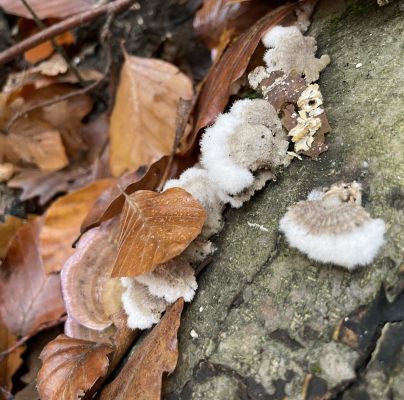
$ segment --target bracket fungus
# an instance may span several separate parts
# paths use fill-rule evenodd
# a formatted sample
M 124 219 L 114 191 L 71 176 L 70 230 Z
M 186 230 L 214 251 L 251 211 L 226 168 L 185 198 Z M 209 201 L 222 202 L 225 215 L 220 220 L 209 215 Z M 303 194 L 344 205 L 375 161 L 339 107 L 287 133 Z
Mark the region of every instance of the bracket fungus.
M 322 192 L 317 190 L 310 193 L 307 200 L 301 201 L 289 207 L 287 212 L 280 222 L 280 229 L 285 235 L 290 245 L 304 253 L 311 259 L 324 263 L 331 263 L 352 270 L 359 266 L 369 265 L 373 260 L 384 242 L 385 225 L 383 219 L 373 219 L 361 205 L 361 186 L 356 182 L 348 184 L 344 183 L 333 184 L 328 190 Z

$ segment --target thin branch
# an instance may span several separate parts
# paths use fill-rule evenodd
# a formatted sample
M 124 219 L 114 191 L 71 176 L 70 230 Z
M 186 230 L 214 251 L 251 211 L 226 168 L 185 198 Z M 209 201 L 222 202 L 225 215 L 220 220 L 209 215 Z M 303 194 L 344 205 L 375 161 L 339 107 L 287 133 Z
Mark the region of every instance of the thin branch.
M 17 56 L 38 45 L 60 34 L 87 23 L 105 14 L 116 14 L 125 10 L 135 3 L 138 0 L 115 0 L 117 1 L 103 5 L 82 13 L 70 17 L 39 32 L 20 42 L 6 50 L 0 53 L 0 66 L 12 60 Z
M 8 134 L 10 130 L 17 120 L 23 117 L 28 113 L 40 108 L 47 107 L 69 99 L 75 97 L 75 96 L 84 94 L 96 88 L 100 83 L 104 81 L 108 74 L 111 67 L 112 61 L 109 34 L 109 29 L 115 13 L 110 12 L 101 32 L 100 38 L 106 53 L 106 64 L 102 76 L 94 82 L 84 87 L 64 95 L 55 96 L 51 99 L 38 103 L 32 105 L 14 114 L 7 124 L 6 128 L 2 131 L 6 134 Z
M 78 69 L 68 56 L 66 52 L 62 46 L 58 44 L 56 40 L 52 37 L 51 42 L 53 47 L 63 58 L 73 73 L 79 81 L 80 85 L 84 86 L 84 81 Z M 28 10 L 32 16 L 35 22 L 40 29 L 43 30 L 47 29 L 47 27 L 39 18 L 36 13 L 27 0 L 20 0 Z
M 57 326 L 66 321 L 67 317 L 66 315 L 65 315 L 60 318 L 54 321 L 52 321 L 44 323 L 37 328 L 34 333 L 24 336 L 18 340 L 15 344 L 6 350 L 0 353 L 0 362 L 8 355 L 13 352 L 18 348 L 25 344 L 29 339 L 38 333 L 44 330 Z

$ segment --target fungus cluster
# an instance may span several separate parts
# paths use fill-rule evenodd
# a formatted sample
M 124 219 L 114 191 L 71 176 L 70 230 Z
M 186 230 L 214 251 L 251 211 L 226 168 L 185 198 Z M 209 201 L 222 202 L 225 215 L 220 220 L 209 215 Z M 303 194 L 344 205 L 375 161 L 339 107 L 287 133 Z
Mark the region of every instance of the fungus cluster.
M 310 193 L 307 200 L 301 201 L 289 207 L 287 212 L 280 222 L 280 229 L 285 235 L 290 245 L 304 253 L 311 259 L 324 263 L 330 263 L 344 267 L 350 270 L 371 263 L 383 244 L 385 227 L 384 221 L 380 219 L 372 219 L 365 209 L 361 205 L 361 185 L 354 182 L 349 184 L 343 183 L 334 184 L 330 188 L 323 191 L 316 190 Z
M 248 75 L 250 87 L 262 93 L 265 99 L 244 99 L 234 102 L 229 111 L 219 115 L 213 125 L 207 128 L 201 138 L 201 155 L 198 163 L 181 174 L 178 179 L 172 179 L 166 182 L 164 190 L 174 187 L 183 188 L 203 205 L 207 212 L 207 218 L 201 233 L 179 257 L 149 273 L 133 278 L 121 278 L 125 289 L 122 300 L 131 328 L 145 329 L 157 322 L 167 305 L 181 297 L 191 302 L 197 286 L 193 267 L 197 266 L 216 250 L 209 238 L 221 230 L 223 223 L 222 214 L 225 206 L 239 207 L 290 163 L 292 159 L 311 147 L 315 134 L 326 120 L 322 106 L 323 100 L 318 85 L 311 83 L 318 79 L 320 73 L 331 60 L 326 54 L 316 59 L 316 42 L 314 38 L 305 36 L 300 32 L 307 29 L 307 16 L 311 10 L 301 10 L 296 26 L 272 28 L 263 38 L 264 45 L 268 48 L 264 57 L 265 66 L 258 67 Z M 314 191 L 307 200 L 292 207 L 281 221 L 281 228 L 291 245 L 297 247 L 314 259 L 325 262 L 333 262 L 350 268 L 370 262 L 383 241 L 384 221 L 371 219 L 360 205 L 360 187 L 356 184 L 331 187 L 328 191 Z M 287 126 L 284 122 L 285 105 L 294 105 L 290 117 L 292 123 Z M 281 101 L 271 104 L 271 98 L 281 97 Z M 290 140 L 294 145 L 294 152 L 288 151 Z M 353 240 L 357 240 L 359 244 L 353 247 Z

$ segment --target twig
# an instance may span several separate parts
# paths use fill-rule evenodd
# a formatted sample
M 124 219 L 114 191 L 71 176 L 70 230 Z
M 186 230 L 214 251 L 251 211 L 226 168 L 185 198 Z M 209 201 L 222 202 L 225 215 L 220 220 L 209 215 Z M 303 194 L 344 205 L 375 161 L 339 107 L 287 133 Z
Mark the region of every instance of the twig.
M 0 362 L 8 355 L 23 345 L 32 337 L 38 333 L 44 330 L 57 326 L 66 321 L 67 317 L 65 314 L 64 316 L 54 321 L 52 321 L 44 323 L 37 328 L 35 332 L 28 335 L 24 336 L 18 340 L 15 344 L 6 350 L 0 353 Z
M 114 14 L 112 10 L 108 15 L 108 17 L 102 29 L 101 34 L 101 42 L 105 50 L 107 59 L 105 68 L 102 75 L 99 79 L 92 83 L 84 87 L 64 95 L 55 96 L 54 98 L 38 103 L 32 105 L 14 114 L 7 124 L 5 130 L 2 131 L 6 134 L 8 134 L 11 128 L 17 120 L 24 116 L 28 113 L 40 108 L 47 107 L 69 99 L 75 97 L 75 96 L 84 94 L 96 88 L 107 76 L 111 67 L 112 61 L 110 45 L 109 40 L 109 30 Z
M 57 41 L 52 37 L 51 42 L 53 47 L 63 58 L 73 73 L 79 81 L 80 85 L 84 86 L 84 81 L 78 69 L 75 64 L 71 61 L 63 47 L 57 43 Z M 47 27 L 39 18 L 36 13 L 27 0 L 20 0 L 29 11 L 38 27 L 43 30 L 47 29 Z
M 23 53 L 39 44 L 67 31 L 89 22 L 105 14 L 115 14 L 123 11 L 128 8 L 138 0 L 116 0 L 116 1 L 95 8 L 68 18 L 43 30 L 20 42 L 6 50 L 0 53 L 0 66 L 10 61 L 20 54 Z

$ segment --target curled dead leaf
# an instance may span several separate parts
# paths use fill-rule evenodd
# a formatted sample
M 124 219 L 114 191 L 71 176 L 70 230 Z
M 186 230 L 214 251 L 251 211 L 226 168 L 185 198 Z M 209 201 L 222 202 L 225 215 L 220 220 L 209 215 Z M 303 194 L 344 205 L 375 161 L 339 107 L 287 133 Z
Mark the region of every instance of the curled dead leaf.
M 102 390 L 100 400 L 157 400 L 161 398 L 162 379 L 165 374 L 169 374 L 173 372 L 176 366 L 178 357 L 178 347 L 177 334 L 180 323 L 180 318 L 184 303 L 183 299 L 179 299 L 176 303 L 169 308 L 162 319 L 137 349 L 116 378 Z
M 121 71 L 120 82 L 113 111 L 111 116 L 110 139 L 110 168 L 113 175 L 118 176 L 126 171 L 135 170 L 142 166 L 148 166 L 164 155 L 169 155 L 172 151 L 176 130 L 176 117 L 180 99 L 191 100 L 193 96 L 192 82 L 187 76 L 179 71 L 177 67 L 161 60 L 143 58 L 126 55 L 124 64 Z
M 117 217 L 85 233 L 80 240 L 74 253 L 66 262 L 63 267 L 61 274 L 62 289 L 68 315 L 76 321 L 87 328 L 98 330 L 102 330 L 113 324 L 104 310 L 103 301 L 103 292 L 105 284 L 109 278 L 112 270 L 117 253 L 117 237 L 119 226 L 119 220 Z
M 206 212 L 202 205 L 183 189 L 173 188 L 160 193 L 142 190 L 138 191 L 131 195 L 125 195 L 126 199 L 121 216 L 119 241 L 119 250 L 112 273 L 112 277 L 125 276 L 134 276 L 153 271 L 158 265 L 166 262 L 182 252 L 189 244 L 200 233 L 206 217 Z
M 42 225 L 42 218 L 36 218 L 22 226 L 15 235 L 10 246 L 6 257 L 0 269 L 0 316 L 9 330 L 19 336 L 33 335 L 43 323 L 57 320 L 64 312 L 64 306 L 61 293 L 60 282 L 60 277 L 55 274 L 47 275 L 40 255 L 39 242 L 39 236 Z
M 42 400 L 70 400 L 80 398 L 89 393 L 99 379 L 105 376 L 108 370 L 109 360 L 107 355 L 114 350 L 110 345 L 91 342 L 84 340 L 70 338 L 64 335 L 60 335 L 48 344 L 41 353 L 40 357 L 43 363 L 37 378 L 38 391 Z
M 49 208 L 46 213 L 43 227 L 40 234 L 40 240 L 41 252 L 46 273 L 59 272 L 64 263 L 74 252 L 72 245 L 80 234 L 80 226 L 86 215 L 98 196 L 114 181 L 110 179 L 99 180 L 85 187 L 57 199 Z

